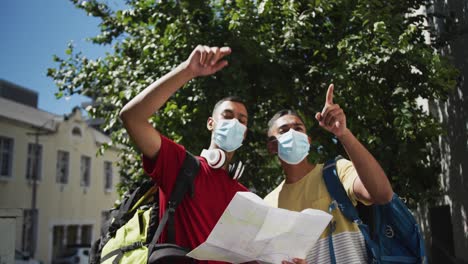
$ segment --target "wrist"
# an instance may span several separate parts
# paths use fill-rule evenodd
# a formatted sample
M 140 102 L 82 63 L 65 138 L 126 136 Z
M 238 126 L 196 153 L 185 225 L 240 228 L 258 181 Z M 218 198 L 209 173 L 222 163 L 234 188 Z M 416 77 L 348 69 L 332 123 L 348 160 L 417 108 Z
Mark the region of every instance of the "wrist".
M 339 141 L 340 140 L 341 142 L 345 141 L 352 136 L 352 132 L 347 128 L 341 133 L 339 134 L 341 135 L 336 135 Z
M 183 61 L 179 66 L 179 68 L 182 74 L 186 77 L 187 81 L 189 81 L 197 77 L 197 76 L 190 67 L 189 61 Z

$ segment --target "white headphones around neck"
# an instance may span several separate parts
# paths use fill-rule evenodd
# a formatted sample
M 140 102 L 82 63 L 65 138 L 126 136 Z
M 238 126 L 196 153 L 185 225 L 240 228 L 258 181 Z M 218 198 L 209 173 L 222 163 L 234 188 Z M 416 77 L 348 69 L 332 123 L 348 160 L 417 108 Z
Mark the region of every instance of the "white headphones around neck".
M 205 158 L 207 161 L 208 165 L 212 168 L 216 169 L 220 168 L 225 164 L 226 160 L 226 154 L 223 150 L 219 149 L 211 149 L 209 150 L 203 149 L 201 154 L 200 156 Z M 244 171 L 245 167 L 245 166 L 240 160 L 239 162 L 232 164 L 229 165 L 228 173 L 231 178 L 237 180 L 241 177 Z
M 220 149 L 213 149 L 209 150 L 203 149 L 201 154 L 200 156 L 205 158 L 207 161 L 209 166 L 215 169 L 221 168 L 224 164 L 226 161 L 226 156 L 225 152 Z

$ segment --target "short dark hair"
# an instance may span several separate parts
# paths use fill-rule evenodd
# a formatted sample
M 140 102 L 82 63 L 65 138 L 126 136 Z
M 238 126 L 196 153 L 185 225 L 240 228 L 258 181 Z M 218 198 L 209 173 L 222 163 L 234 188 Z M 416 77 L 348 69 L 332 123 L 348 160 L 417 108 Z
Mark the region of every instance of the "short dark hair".
M 295 110 L 289 109 L 283 109 L 279 111 L 269 120 L 268 124 L 268 128 L 267 133 L 269 133 L 272 127 L 276 120 L 283 116 L 288 115 L 292 115 L 298 117 L 303 124 L 305 124 L 303 119 Z
M 239 97 L 237 96 L 227 96 L 229 97 L 225 97 L 218 101 L 215 105 L 212 112 L 212 116 L 214 116 L 217 109 L 223 102 L 228 101 L 239 103 L 241 103 L 247 109 L 245 102 Z

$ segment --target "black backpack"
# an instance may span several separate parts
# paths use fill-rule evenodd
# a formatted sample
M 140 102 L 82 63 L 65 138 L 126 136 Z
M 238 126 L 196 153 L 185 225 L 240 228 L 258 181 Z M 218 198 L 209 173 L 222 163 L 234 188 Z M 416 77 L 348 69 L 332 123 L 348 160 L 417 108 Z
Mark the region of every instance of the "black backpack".
M 191 250 L 175 244 L 174 214 L 176 208 L 188 192 L 193 198 L 193 182 L 199 170 L 199 160 L 190 153 L 186 151 L 186 157 L 178 173 L 174 187 L 162 218 L 159 221 L 159 196 L 156 185 L 151 181 L 147 181 L 129 194 L 125 196 L 119 206 L 111 210 L 109 221 L 102 228 L 102 236 L 95 241 L 91 249 L 89 264 L 143 263 L 159 264 L 168 263 L 193 263 L 194 259 L 184 256 Z M 158 239 L 167 224 L 167 243 L 158 244 Z

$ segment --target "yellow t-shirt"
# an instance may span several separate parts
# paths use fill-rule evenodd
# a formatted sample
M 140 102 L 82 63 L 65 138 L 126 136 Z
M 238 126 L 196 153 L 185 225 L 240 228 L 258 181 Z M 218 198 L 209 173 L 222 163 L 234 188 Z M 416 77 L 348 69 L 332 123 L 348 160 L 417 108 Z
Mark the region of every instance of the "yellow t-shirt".
M 325 184 L 322 171 L 324 164 L 317 164 L 314 169 L 300 180 L 291 184 L 286 184 L 284 181 L 263 199 L 270 206 L 282 208 L 295 211 L 301 211 L 308 208 L 317 209 L 330 213 L 328 209 L 332 201 Z M 332 210 L 333 221 L 336 221 L 336 229 L 333 234 L 333 239 L 335 254 L 338 263 L 365 263 L 367 259 L 364 240 L 360 231 L 357 225 L 347 220 L 339 210 Z M 344 159 L 337 160 L 337 173 L 351 201 L 356 205 L 357 199 L 353 190 L 353 185 L 358 175 L 351 161 Z M 329 263 L 328 234 L 329 231 L 327 227 L 307 257 L 308 263 Z

